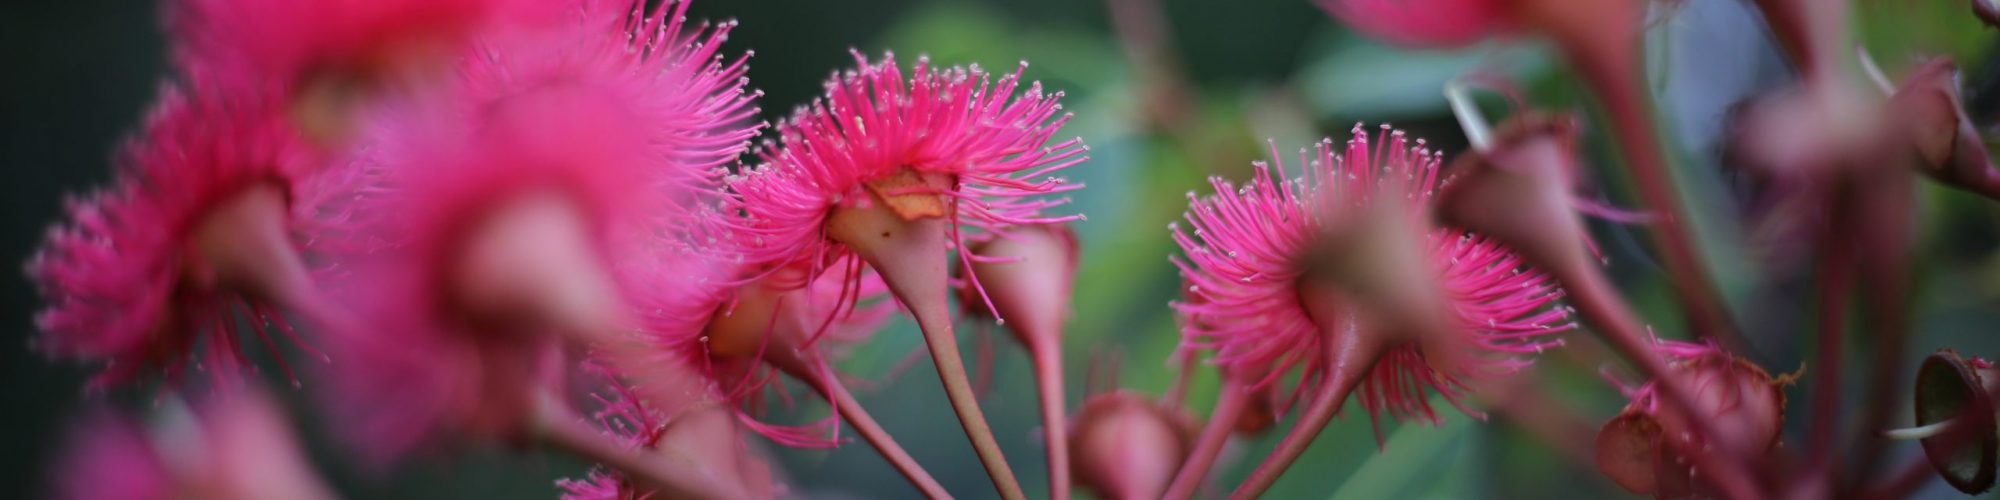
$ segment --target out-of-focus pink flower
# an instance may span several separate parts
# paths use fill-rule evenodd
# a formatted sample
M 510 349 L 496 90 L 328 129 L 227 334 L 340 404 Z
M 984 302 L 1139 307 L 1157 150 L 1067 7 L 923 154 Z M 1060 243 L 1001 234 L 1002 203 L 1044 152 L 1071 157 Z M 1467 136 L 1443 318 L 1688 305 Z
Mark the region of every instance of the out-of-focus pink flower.
M 158 369 L 178 379 L 190 358 L 218 378 L 230 377 L 244 362 L 240 347 L 247 329 L 275 350 L 274 336 L 293 336 L 279 309 L 317 307 L 311 281 L 291 241 L 291 200 L 312 157 L 272 108 L 254 94 L 218 96 L 202 85 L 191 91 L 168 85 L 144 127 L 116 159 L 117 175 L 111 188 L 68 204 L 70 222 L 53 230 L 27 269 L 50 304 L 38 316 L 38 347 L 55 356 L 105 362 L 106 366 L 91 382 L 94 388 L 123 383 Z
M 922 57 L 906 79 L 892 55 L 875 64 L 856 52 L 857 69 L 840 74 L 827 83 L 827 95 L 778 125 L 780 144 L 759 154 L 763 163 L 730 183 L 742 199 L 744 237 L 753 240 L 751 260 L 824 266 L 854 255 L 848 247 L 830 241 L 822 229 L 833 209 L 881 203 L 902 218 L 947 217 L 959 225 L 991 231 L 1011 225 L 1063 222 L 1077 217 L 1044 217 L 1039 210 L 1063 204 L 1067 200 L 1034 198 L 1081 188 L 1053 175 L 1083 161 L 1087 149 L 1078 138 L 1051 145 L 1053 136 L 1068 120 L 1059 103 L 1062 93 L 1044 94 L 1038 81 L 1016 96 L 1022 68 L 995 81 L 980 67 L 937 69 Z
M 866 340 L 898 309 L 896 301 L 886 300 L 887 286 L 857 259 L 844 268 L 813 277 L 803 264 L 772 268 L 742 259 L 742 248 L 719 212 L 689 218 L 689 235 L 663 252 L 655 267 L 643 270 L 645 291 L 639 294 L 640 329 L 636 339 L 603 352 L 649 401 L 703 400 L 716 402 L 733 413 L 741 425 L 782 445 L 803 448 L 828 448 L 844 444 L 838 432 L 844 420 L 927 495 L 942 495 L 944 490 L 881 428 L 845 387 L 846 383 L 831 364 L 850 346 Z M 772 389 L 779 388 L 784 375 L 801 382 L 825 399 L 834 411 L 825 419 L 797 426 L 771 424 L 761 420 Z
M 579 10 L 555 32 L 491 41 L 465 63 L 457 99 L 445 106 L 411 105 L 371 121 L 366 157 L 327 177 L 315 247 L 335 258 L 326 273 L 371 324 L 341 342 L 355 360 L 338 374 L 345 382 L 335 407 L 353 411 L 350 427 L 363 434 L 362 444 L 389 457 L 408 451 L 444 428 L 474 436 L 509 437 L 521 431 L 539 397 L 554 383 L 564 340 L 615 341 L 633 327 L 634 282 L 651 274 L 620 272 L 685 236 L 684 219 L 714 206 L 714 167 L 739 153 L 760 125 L 746 122 L 753 96 L 742 91 L 741 64 L 713 56 L 722 31 L 683 30 L 681 5 L 629 18 L 623 10 Z
M 1695 433 L 1695 426 L 1683 418 L 1681 412 L 1667 411 L 1653 381 L 1626 392 L 1631 401 L 1619 416 L 1606 423 L 1597 438 L 1598 468 L 1622 487 L 1637 494 L 1652 494 L 1664 497 L 1684 497 L 1697 491 L 1692 465 L 1685 457 L 1719 448 L 1733 448 L 1758 455 L 1769 451 L 1779 443 L 1785 400 L 1782 386 L 1790 382 L 1785 378 L 1774 379 L 1765 370 L 1714 345 L 1659 340 L 1654 349 L 1672 361 L 1673 372 L 1669 376 L 1684 377 L 1697 391 L 1689 417 L 1709 420 L 1722 436 L 1706 436 Z
M 73 499 L 115 498 L 133 500 L 168 500 L 173 497 L 174 479 L 163 460 L 154 450 L 152 440 L 138 422 L 107 415 L 96 415 L 72 431 L 62 456 L 54 462 L 52 470 L 56 472 L 56 498 Z
M 272 89 L 290 104 L 293 120 L 317 140 L 348 137 L 354 114 L 373 96 L 391 88 L 448 81 L 451 66 L 479 36 L 541 24 L 581 2 L 538 0 L 323 0 L 303 3 L 279 0 L 173 0 L 166 5 L 165 16 L 176 62 L 184 71 L 210 73 L 232 87 Z
M 1438 158 L 1407 141 L 1400 131 L 1387 131 L 1372 140 L 1357 126 L 1343 153 L 1337 154 L 1330 140 L 1318 144 L 1298 177 L 1293 177 L 1273 151 L 1275 165 L 1259 163 L 1255 178 L 1239 187 L 1219 178 L 1211 179 L 1216 194 L 1200 199 L 1190 192 L 1189 229 L 1174 223 L 1175 237 L 1186 257 L 1174 259 L 1188 285 L 1189 299 L 1174 304 L 1184 319 L 1183 334 L 1188 345 L 1215 351 L 1212 362 L 1223 366 L 1225 373 L 1262 374 L 1265 378 L 1248 382 L 1263 388 L 1302 366 L 1310 373 L 1325 370 L 1322 344 L 1345 332 L 1321 331 L 1299 290 L 1322 238 L 1329 206 L 1364 203 L 1366 197 L 1397 196 L 1427 204 L 1437 185 Z M 1414 342 L 1395 345 L 1382 357 L 1360 389 L 1359 399 L 1372 415 L 1438 422 L 1427 395 L 1434 391 L 1456 405 L 1467 380 L 1518 370 L 1531 362 L 1524 357 L 1561 343 L 1548 337 L 1571 328 L 1565 309 L 1553 307 L 1561 294 L 1546 276 L 1526 269 L 1518 257 L 1487 239 L 1452 229 L 1437 229 L 1428 235 L 1429 259 L 1466 335 L 1463 347 L 1495 356 L 1479 356 L 1470 363 L 1441 370 L 1426 361 L 1424 352 Z
M 283 414 L 258 393 L 236 393 L 211 401 L 191 414 L 178 405 L 151 428 L 118 417 L 100 416 L 76 429 L 64 457 L 57 462 L 58 499 L 146 499 L 199 498 L 225 500 L 276 499 L 313 500 L 335 498 L 311 469 Z
M 1356 31 L 1396 44 L 1429 47 L 1450 47 L 1466 45 L 1516 29 L 1518 22 L 1512 19 L 1507 0 L 1315 0 L 1316 4 Z
M 786 373 L 811 384 L 824 373 L 832 374 L 831 360 L 872 336 L 897 310 L 880 279 L 859 265 L 826 273 L 809 284 L 802 283 L 807 271 L 799 266 L 761 272 L 744 266 L 731 267 L 711 257 L 710 269 L 738 269 L 712 278 L 704 290 L 689 294 L 653 294 L 635 307 L 642 312 L 642 337 L 656 352 L 644 362 L 675 363 L 695 367 L 713 396 L 735 410 L 748 428 L 782 445 L 805 448 L 828 448 L 841 443 L 827 432 L 838 427 L 841 416 L 837 410 L 824 420 L 800 426 L 773 425 L 759 420 L 763 404 Z M 723 250 L 704 249 L 706 255 L 727 255 Z M 704 262 L 701 256 L 689 255 L 688 262 Z M 852 279 L 847 273 L 867 273 Z
M 276 0 L 174 0 L 166 11 L 168 29 L 176 44 L 176 56 L 188 67 L 237 69 L 242 75 L 283 83 L 309 78 L 312 72 L 336 72 L 363 75 L 382 69 L 378 66 L 423 51 L 446 51 L 431 55 L 453 57 L 476 36 L 500 23 L 532 21 L 556 12 L 564 2 L 540 0 L 327 0 L 305 3 Z
M 740 490 L 761 497 L 770 497 L 774 486 L 772 470 L 744 441 L 745 434 L 723 409 L 712 407 L 691 407 L 672 414 L 657 408 L 607 368 L 594 365 L 588 370 L 599 370 L 608 382 L 607 388 L 595 397 L 603 406 L 595 415 L 595 420 L 604 432 L 614 437 L 627 448 L 653 460 L 678 461 L 672 466 L 700 469 L 701 473 L 722 482 L 740 485 Z M 619 471 L 595 466 L 582 480 L 563 479 L 556 482 L 565 500 L 617 500 L 648 497 L 659 493 Z

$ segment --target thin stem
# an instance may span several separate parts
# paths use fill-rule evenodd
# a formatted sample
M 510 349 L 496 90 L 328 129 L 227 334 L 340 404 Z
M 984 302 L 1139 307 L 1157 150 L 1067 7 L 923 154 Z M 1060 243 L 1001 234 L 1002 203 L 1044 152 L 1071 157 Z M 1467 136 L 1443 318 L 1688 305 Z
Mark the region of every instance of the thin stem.
M 1807 453 L 1813 457 L 1812 470 L 1828 474 L 1831 480 L 1831 464 L 1838 463 L 1836 456 L 1843 336 L 1847 319 L 1846 310 L 1852 279 L 1851 267 L 1852 261 L 1848 248 L 1831 226 L 1821 230 L 1819 271 L 1818 329 L 1811 412 Z
M 1870 385 L 1863 407 L 1855 455 L 1859 460 L 1859 468 L 1848 478 L 1874 477 L 1885 458 L 1881 451 L 1887 443 L 1872 432 L 1890 426 L 1891 408 L 1902 408 L 1911 324 L 1911 221 L 1916 217 L 1908 175 L 1888 175 L 1856 183 L 1842 192 L 1845 207 L 1835 212 L 1842 231 L 1847 231 L 1856 255 L 1860 300 L 1865 331 L 1875 340 Z
M 542 442 L 580 458 L 620 472 L 647 488 L 659 488 L 658 495 L 674 498 L 710 498 L 717 499 L 750 498 L 749 492 L 709 474 L 693 460 L 681 463 L 644 456 L 610 439 L 604 434 L 588 426 L 581 417 L 561 407 L 561 403 L 551 396 L 538 405 L 537 428 Z
M 987 421 L 977 403 L 977 395 L 970 384 L 943 299 L 943 288 L 936 290 L 937 300 L 905 300 L 904 304 L 911 309 L 930 349 L 931 355 L 950 402 L 975 450 L 996 488 L 1003 498 L 1011 500 L 1026 498 L 1004 457 Z
M 1444 94 L 1455 116 L 1474 151 L 1483 153 L 1491 151 L 1493 140 L 1492 125 L 1469 95 L 1469 88 L 1462 77 L 1449 81 L 1444 88 Z
M 823 359 L 805 359 L 809 354 L 802 355 L 792 352 L 773 352 L 767 361 L 789 374 L 810 384 L 833 406 L 838 415 L 852 427 L 896 469 L 927 497 L 933 499 L 952 498 L 942 485 L 917 462 L 874 419 L 845 386 Z M 787 348 L 776 351 L 792 351 Z
M 1669 402 L 1669 411 L 1681 412 L 1702 436 L 1721 436 L 1713 421 L 1685 414 L 1693 408 L 1694 392 L 1683 378 L 1669 376 L 1672 370 L 1648 345 L 1639 322 L 1602 276 L 1585 261 L 1557 268 L 1555 273 L 1579 314 L 1607 344 L 1630 362 L 1644 376 L 1658 383 Z M 1690 458 L 1701 472 L 1732 498 L 1760 498 L 1759 487 L 1745 464 L 1744 455 L 1736 451 L 1737 443 L 1714 443 L 1721 453 L 1694 453 Z M 1717 458 L 1729 457 L 1733 463 L 1717 463 Z
M 1050 497 L 1055 500 L 1065 500 L 1069 498 L 1072 483 L 1063 368 L 1060 346 L 1050 340 L 1060 336 L 1029 335 L 1025 337 L 1041 340 L 1028 346 L 1033 358 L 1040 398 L 1049 473 Z
M 859 403 L 853 395 L 830 373 L 823 373 L 819 384 L 822 388 L 823 395 L 831 401 L 844 419 L 867 441 L 883 455 L 899 473 L 910 480 L 926 497 L 934 499 L 948 499 L 952 496 L 886 432 Z
M 1360 333 L 1349 317 L 1343 331 L 1331 332 L 1326 342 L 1329 378 L 1321 382 L 1320 390 L 1313 402 L 1272 453 L 1230 497 L 1238 500 L 1258 498 L 1264 494 L 1306 450 L 1339 410 L 1352 390 L 1367 376 L 1381 356 L 1383 347 L 1369 335 Z
M 1166 500 L 1187 500 L 1199 489 L 1233 431 L 1236 423 L 1249 402 L 1250 392 L 1244 383 L 1236 380 L 1232 377 L 1225 377 L 1219 399 L 1195 446 L 1179 470 L 1162 498 Z
M 1659 141 L 1639 67 L 1629 45 L 1607 46 L 1604 40 L 1563 40 L 1570 60 L 1595 90 L 1612 122 L 1615 136 L 1643 203 L 1657 218 L 1648 226 L 1655 235 L 1675 295 L 1689 317 L 1694 330 L 1719 341 L 1734 352 L 1746 352 L 1748 345 L 1740 336 L 1718 294 L 1686 221 L 1687 212 L 1680 199 Z
M 968 378 L 951 321 L 947 296 L 948 278 L 945 243 L 947 235 L 946 220 L 931 216 L 906 221 L 883 206 L 885 202 L 879 199 L 871 205 L 836 209 L 825 224 L 828 237 L 846 244 L 865 260 L 878 272 L 894 296 L 911 312 L 924 336 L 933 361 L 952 407 L 995 487 L 1002 497 L 1009 500 L 1025 498 L 980 408 Z
M 1885 95 L 1892 95 L 1896 92 L 1895 86 L 1880 67 L 1865 46 L 1856 45 L 1857 60 L 1863 72 L 1876 87 Z
M 1881 432 L 1884 437 L 1894 440 L 1917 440 L 1932 437 L 1938 435 L 1957 423 L 1960 419 L 1955 418 L 1917 427 L 1894 429 Z

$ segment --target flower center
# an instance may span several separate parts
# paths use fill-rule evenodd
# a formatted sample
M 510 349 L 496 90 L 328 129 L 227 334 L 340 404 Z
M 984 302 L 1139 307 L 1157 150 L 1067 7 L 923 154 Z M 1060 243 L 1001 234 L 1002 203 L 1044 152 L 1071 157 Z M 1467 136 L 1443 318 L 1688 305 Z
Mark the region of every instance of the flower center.
M 945 201 L 945 193 L 955 188 L 955 181 L 950 174 L 922 172 L 906 167 L 891 174 L 865 183 L 865 187 L 875 200 L 904 220 L 914 220 L 923 218 L 948 216 L 949 205 Z

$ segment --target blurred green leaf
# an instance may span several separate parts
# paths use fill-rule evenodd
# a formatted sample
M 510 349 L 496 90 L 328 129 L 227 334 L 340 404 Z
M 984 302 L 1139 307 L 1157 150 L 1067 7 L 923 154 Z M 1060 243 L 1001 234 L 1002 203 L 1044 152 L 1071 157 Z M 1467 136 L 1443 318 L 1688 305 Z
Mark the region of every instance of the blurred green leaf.
M 1481 474 L 1474 459 L 1481 449 L 1473 429 L 1475 424 L 1471 419 L 1455 412 L 1446 412 L 1445 425 L 1436 428 L 1420 425 L 1404 425 L 1389 437 L 1382 453 L 1368 460 L 1350 474 L 1347 480 L 1329 498 L 1333 500 L 1356 500 L 1394 498 L 1470 498 L 1476 496 L 1476 480 Z

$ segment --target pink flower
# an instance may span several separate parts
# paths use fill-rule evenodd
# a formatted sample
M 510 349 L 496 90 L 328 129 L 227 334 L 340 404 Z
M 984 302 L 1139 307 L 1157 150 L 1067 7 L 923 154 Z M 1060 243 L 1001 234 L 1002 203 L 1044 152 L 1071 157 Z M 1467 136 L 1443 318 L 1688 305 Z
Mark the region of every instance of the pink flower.
M 292 337 L 292 329 L 277 312 L 287 308 L 316 318 L 318 304 L 311 282 L 290 241 L 292 199 L 311 156 L 266 103 L 252 94 L 222 98 L 203 85 L 191 91 L 167 85 L 145 126 L 116 159 L 117 179 L 104 191 L 69 203 L 70 222 L 51 231 L 27 269 L 50 304 L 37 317 L 40 348 L 54 356 L 102 362 L 107 366 L 90 383 L 97 388 L 131 381 L 156 369 L 178 380 L 190 358 L 219 379 L 232 376 L 244 362 L 240 347 L 246 329 L 275 350 L 274 336 Z
M 717 418 L 718 410 L 695 408 L 669 413 L 651 404 L 610 369 L 599 365 L 587 365 L 586 370 L 595 371 L 607 381 L 607 387 L 594 398 L 603 406 L 595 415 L 595 420 L 603 432 L 616 438 L 623 446 L 656 460 L 673 461 L 673 467 L 699 468 L 701 473 L 738 487 L 758 497 L 770 497 L 774 483 L 771 468 L 743 440 L 741 429 L 727 417 Z M 584 480 L 563 479 L 556 482 L 565 500 L 614 500 L 651 497 L 662 493 L 618 470 L 599 466 L 590 470 Z
M 1191 456 L 1167 495 L 1178 498 L 1192 493 L 1257 394 L 1270 390 L 1296 372 L 1299 378 L 1288 399 L 1313 394 L 1306 409 L 1278 448 L 1234 494 L 1260 495 L 1305 449 L 1354 391 L 1379 428 L 1380 417 L 1440 422 L 1428 400 L 1433 392 L 1470 414 L 1458 401 L 1471 381 L 1511 373 L 1531 363 L 1525 357 L 1561 343 L 1547 337 L 1570 328 L 1565 310 L 1553 306 L 1560 293 L 1545 275 L 1527 271 L 1519 258 L 1486 239 L 1454 229 L 1431 229 L 1422 222 L 1436 189 L 1439 157 L 1385 126 L 1376 146 L 1357 124 L 1343 154 L 1337 155 L 1330 139 L 1317 144 L 1311 157 L 1301 150 L 1302 176 L 1291 177 L 1273 149 L 1273 164 L 1257 163 L 1256 178 L 1239 187 L 1219 178 L 1211 179 L 1215 195 L 1199 199 L 1190 191 L 1189 230 L 1170 224 L 1186 258 L 1173 258 L 1187 286 L 1185 299 L 1173 305 L 1182 318 L 1184 348 L 1210 349 L 1225 378 L 1224 391 Z
M 496 23 L 532 20 L 529 16 L 553 14 L 560 2 L 536 0 L 327 0 L 305 3 L 270 0 L 175 0 L 168 8 L 166 25 L 177 43 L 175 54 L 187 67 L 236 68 L 249 75 L 276 82 L 294 82 L 316 71 L 365 73 L 407 51 L 460 48 Z
M 358 105 L 392 88 L 446 81 L 452 61 L 460 58 L 473 40 L 483 34 L 537 24 L 555 16 L 566 2 L 543 0 L 323 0 L 307 2 L 276 0 L 174 0 L 165 8 L 166 28 L 174 44 L 174 58 L 183 71 L 213 73 L 233 87 L 275 89 L 288 104 L 300 126 L 318 139 L 348 137 Z
M 1080 139 L 1048 145 L 1069 115 L 1059 116 L 1061 92 L 1045 96 L 1037 82 L 1017 96 L 1021 69 L 994 82 L 979 67 L 935 70 L 922 58 L 906 80 L 892 56 L 876 65 L 855 53 L 860 68 L 837 76 L 827 86 L 827 96 L 779 125 L 780 145 L 760 154 L 763 164 L 731 182 L 744 214 L 737 236 L 750 243 L 749 260 L 779 266 L 802 265 L 816 275 L 826 268 L 854 268 L 854 258 L 868 263 L 917 320 L 955 411 L 1001 496 L 1020 496 L 1019 487 L 979 409 L 958 352 L 948 304 L 947 247 L 965 248 L 962 225 L 993 233 L 1013 225 L 1058 223 L 1079 217 L 1044 217 L 1037 212 L 1067 200 L 1035 198 L 1081 188 L 1051 175 L 1086 160 Z
M 750 259 L 759 262 L 800 262 L 820 266 L 852 256 L 852 249 L 828 238 L 822 228 L 836 208 L 883 203 L 902 218 L 948 217 L 957 224 L 995 231 L 1010 225 L 1057 223 L 1078 217 L 1040 217 L 1038 211 L 1064 202 L 1032 198 L 1079 189 L 1053 174 L 1082 162 L 1087 149 L 1076 139 L 1048 145 L 1069 115 L 1058 115 L 1062 93 L 1044 94 L 1039 82 L 1031 83 L 1022 95 L 1015 95 L 1025 65 L 994 83 L 980 67 L 935 69 L 922 57 L 907 80 L 891 55 L 875 65 L 856 52 L 858 67 L 827 82 L 827 95 L 779 125 L 780 146 L 759 153 L 763 163 L 732 182 L 747 217 L 744 233 L 757 241 Z
M 108 415 L 98 415 L 90 418 L 70 433 L 61 456 L 52 465 L 55 476 L 56 498 L 71 499 L 114 498 L 130 500 L 170 500 L 173 496 L 173 478 L 167 464 L 153 449 L 153 445 L 140 422 Z
M 848 348 L 868 340 L 897 310 L 879 279 L 864 268 L 852 267 L 823 274 L 809 284 L 801 284 L 806 269 L 793 267 L 760 273 L 739 265 L 739 272 L 710 278 L 704 291 L 686 294 L 654 294 L 639 305 L 645 341 L 662 356 L 675 359 L 649 361 L 682 364 L 696 368 L 716 398 L 727 403 L 752 430 L 788 447 L 829 448 L 841 444 L 836 435 L 824 435 L 837 427 L 842 414 L 838 410 L 820 422 L 794 427 L 760 422 L 761 407 L 785 373 L 812 385 L 836 382 L 831 362 Z M 732 269 L 725 264 L 689 255 L 686 262 L 706 262 L 710 269 Z M 708 255 L 724 255 L 723 251 L 703 249 Z M 850 278 L 847 273 L 866 273 L 861 278 Z
M 58 499 L 145 499 L 198 498 L 233 500 L 280 498 L 307 500 L 335 498 L 314 473 L 282 413 L 263 396 L 254 392 L 232 394 L 208 402 L 193 412 L 178 404 L 150 426 L 102 414 L 75 430 L 66 454 L 56 462 Z
M 943 494 L 944 489 L 881 428 L 852 395 L 832 364 L 848 347 L 866 340 L 896 311 L 896 303 L 886 299 L 887 288 L 856 259 L 851 266 L 810 279 L 804 265 L 767 269 L 741 260 L 740 244 L 728 233 L 720 214 L 706 213 L 691 220 L 687 244 L 665 251 L 656 268 L 633 270 L 653 278 L 636 280 L 646 287 L 635 307 L 641 315 L 638 339 L 602 350 L 603 356 L 621 370 L 648 401 L 714 400 L 733 413 L 740 424 L 784 446 L 825 449 L 843 444 L 838 428 L 844 420 L 927 494 Z M 775 425 L 760 420 L 771 389 L 777 388 L 785 375 L 806 384 L 834 408 L 826 419 L 798 426 Z
M 1324 369 L 1321 344 L 1334 334 L 1317 326 L 1298 290 L 1321 233 L 1326 204 L 1359 202 L 1341 197 L 1404 195 L 1426 202 L 1437 186 L 1438 158 L 1409 146 L 1400 131 L 1381 134 L 1379 147 L 1357 126 L 1343 154 L 1336 154 L 1329 141 L 1317 145 L 1300 177 L 1290 177 L 1282 161 L 1260 165 L 1254 179 L 1240 187 L 1214 177 L 1215 195 L 1197 199 L 1190 193 L 1191 207 L 1185 218 L 1193 231 L 1174 225 L 1175 238 L 1187 256 L 1173 259 L 1189 285 L 1190 299 L 1174 304 L 1185 320 L 1183 331 L 1187 344 L 1215 351 L 1213 361 L 1229 373 L 1260 374 L 1255 386 L 1270 385 L 1299 366 L 1313 373 Z M 1487 363 L 1444 372 L 1430 367 L 1415 344 L 1403 344 L 1385 355 L 1361 390 L 1361 402 L 1373 414 L 1438 422 L 1426 393 L 1435 392 L 1454 402 L 1465 391 L 1464 380 L 1517 370 L 1530 363 L 1521 357 L 1561 344 L 1546 338 L 1570 328 L 1564 309 L 1552 307 L 1561 294 L 1545 276 L 1525 270 L 1519 258 L 1484 238 L 1453 229 L 1437 229 L 1428 236 L 1431 261 L 1473 346 L 1498 356 L 1480 358 Z M 1383 193 L 1364 187 L 1390 177 L 1416 179 L 1408 193 Z
M 1315 3 L 1353 29 L 1366 35 L 1400 45 L 1432 47 L 1450 47 L 1466 45 L 1516 29 L 1517 21 L 1513 20 L 1507 0 L 1315 0 Z
M 370 323 L 341 342 L 357 369 L 340 371 L 344 388 L 335 405 L 350 414 L 364 445 L 387 458 L 413 450 L 443 427 L 471 436 L 510 437 L 522 430 L 543 392 L 553 391 L 565 341 L 606 342 L 620 339 L 633 324 L 634 273 L 621 272 L 684 234 L 683 220 L 700 209 L 714 210 L 714 166 L 739 153 L 760 126 L 747 122 L 753 95 L 742 92 L 741 64 L 712 56 L 725 28 L 707 34 L 682 29 L 683 5 L 626 19 L 623 11 L 581 9 L 557 32 L 489 41 L 466 65 L 457 97 L 447 106 L 408 105 L 371 122 L 367 156 L 328 178 L 316 247 L 335 258 L 327 271 Z

